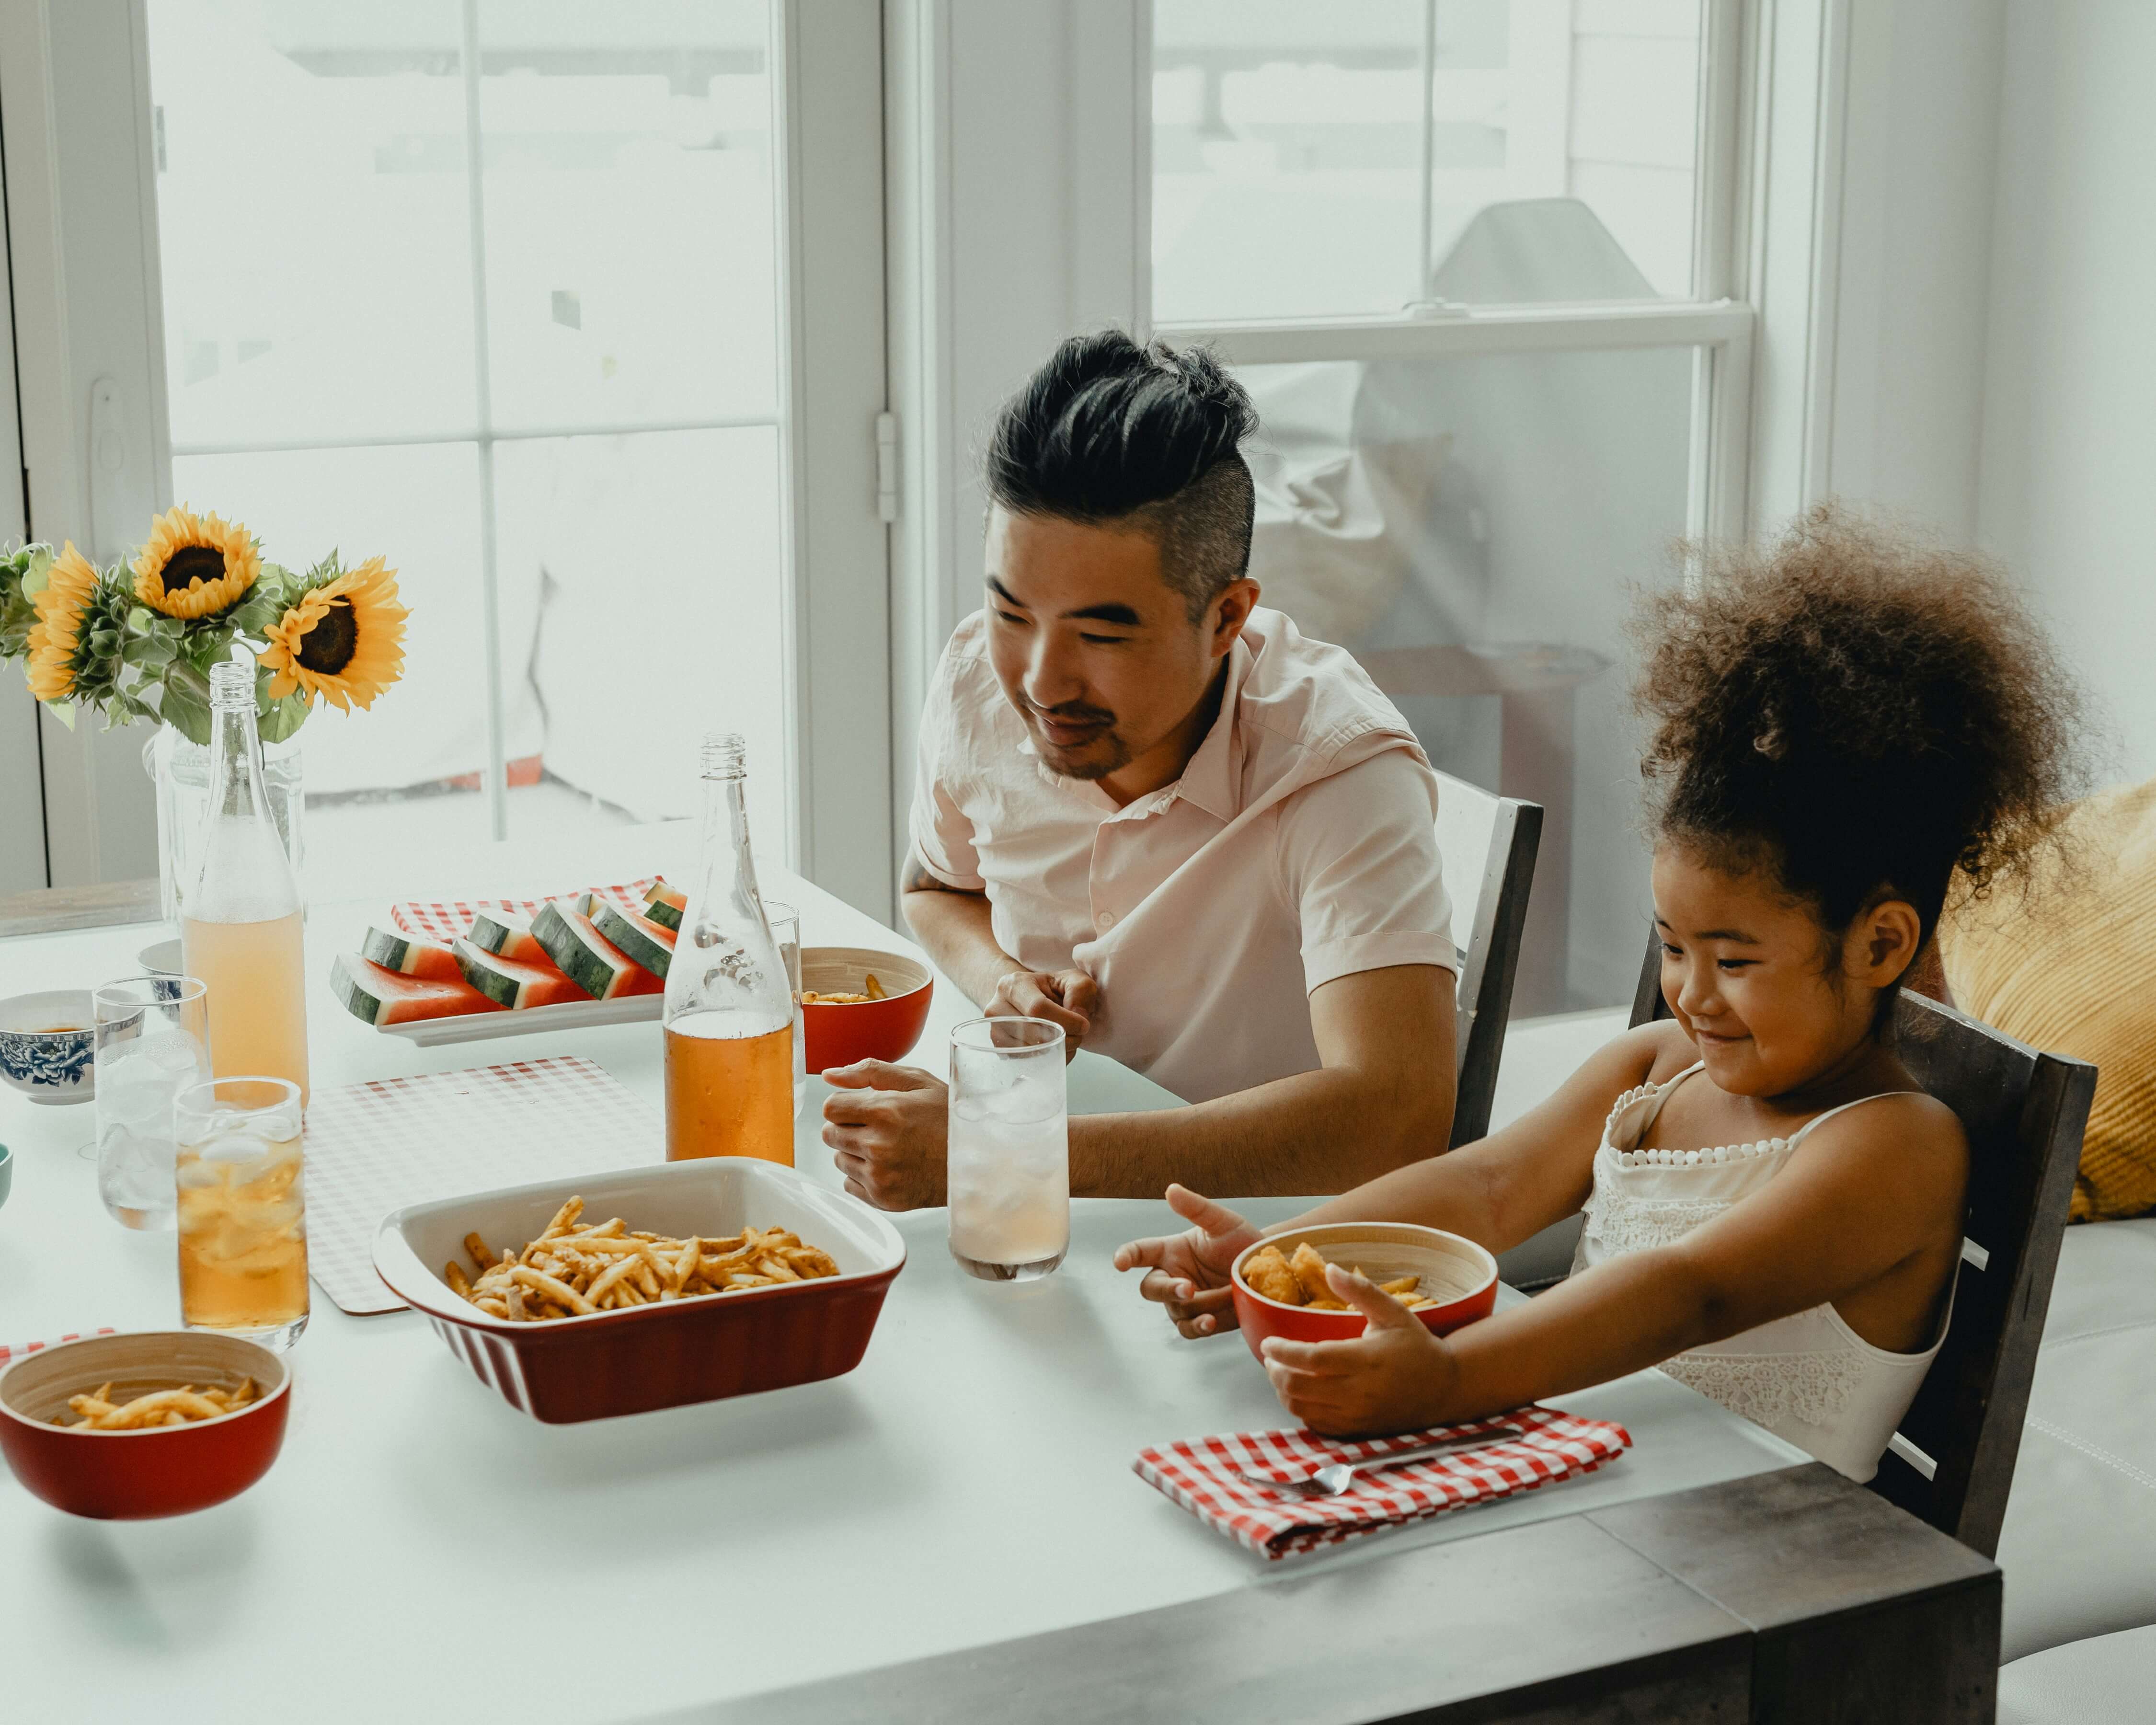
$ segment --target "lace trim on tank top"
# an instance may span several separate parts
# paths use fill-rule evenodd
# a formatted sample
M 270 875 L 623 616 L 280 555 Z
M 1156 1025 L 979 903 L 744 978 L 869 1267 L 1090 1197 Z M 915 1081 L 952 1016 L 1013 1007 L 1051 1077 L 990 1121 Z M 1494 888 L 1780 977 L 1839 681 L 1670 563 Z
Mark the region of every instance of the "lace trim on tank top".
M 1677 1356 L 1664 1363 L 1660 1369 L 1735 1413 L 1767 1428 L 1792 1420 L 1815 1427 L 1830 1427 L 1848 1405 L 1866 1377 L 1866 1358 L 1851 1350 L 1753 1355 L 1695 1353 Z
M 1726 1213 L 1731 1204 L 1726 1200 L 1697 1201 L 1641 1199 L 1598 1184 L 1585 1202 L 1586 1229 L 1613 1255 L 1657 1249 L 1674 1243 L 1699 1226 Z
M 1614 1155 L 1620 1168 L 1725 1165 L 1748 1160 L 1788 1147 L 1792 1141 L 1784 1136 L 1750 1142 L 1690 1150 L 1661 1148 L 1625 1148 L 1614 1142 L 1620 1118 L 1626 1110 L 1643 1100 L 1655 1098 L 1674 1088 L 1696 1068 L 1678 1075 L 1661 1085 L 1645 1083 L 1620 1095 L 1613 1105 L 1604 1127 L 1603 1142 Z

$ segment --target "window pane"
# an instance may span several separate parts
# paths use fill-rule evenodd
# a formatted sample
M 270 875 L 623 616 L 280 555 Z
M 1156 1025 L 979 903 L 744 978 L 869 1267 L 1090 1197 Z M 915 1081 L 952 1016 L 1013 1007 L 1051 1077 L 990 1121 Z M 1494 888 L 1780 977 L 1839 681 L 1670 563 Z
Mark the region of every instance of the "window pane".
M 698 746 L 708 729 L 737 729 L 748 741 L 752 824 L 760 850 L 776 855 L 785 834 L 785 673 L 781 655 L 783 587 L 778 433 L 771 428 L 513 442 L 501 446 L 495 478 L 506 660 L 515 670 L 516 698 L 544 715 L 544 756 L 523 764 L 532 788 L 511 792 L 511 835 L 521 837 L 574 819 L 649 820 L 693 817 L 699 812 Z
M 468 434 L 475 422 L 472 318 L 456 0 L 408 0 L 395 8 L 153 0 L 148 15 L 171 433 L 176 450 L 420 434 Z
M 1344 362 L 1247 367 L 1240 374 L 1260 410 L 1262 430 L 1249 450 L 1260 490 L 1252 567 L 1267 603 L 1285 609 L 1307 634 L 1350 647 L 1394 698 L 1442 771 L 1545 806 L 1546 819 L 1513 1012 L 1524 1016 L 1629 1001 L 1650 926 L 1646 855 L 1639 835 L 1638 737 L 1630 713 L 1623 625 L 1637 588 L 1674 580 L 1673 548 L 1686 526 L 1693 352 L 1514 355 L 1372 364 Z M 1452 862 L 1452 891 L 1472 890 Z
M 766 7 L 758 0 L 591 7 L 588 0 L 485 0 L 480 8 L 487 268 L 494 419 L 498 427 L 638 424 L 776 414 L 776 286 Z
M 462 0 L 149 0 L 176 495 L 249 522 L 272 557 L 297 564 L 331 548 L 388 558 L 412 612 L 405 680 L 361 716 L 317 711 L 305 730 L 309 794 L 339 855 L 485 834 L 490 741 L 506 762 L 510 826 L 521 835 L 694 812 L 696 726 L 737 719 L 752 737 L 762 842 L 781 843 L 788 803 L 779 483 L 777 242 L 768 8 L 758 0 L 476 0 L 478 136 L 470 136 Z M 492 662 L 504 690 L 497 740 L 486 695 Z M 484 598 L 493 582 L 500 636 L 488 639 Z M 480 531 L 490 479 L 494 531 Z
M 1164 322 L 1389 313 L 1418 298 L 1491 304 L 1683 296 L 1691 291 L 1695 136 L 1701 54 L 1700 0 L 1365 0 L 1327 8 L 1288 0 L 1154 0 L 1152 305 Z M 1433 52 L 1424 79 L 1424 28 L 1434 18 Z

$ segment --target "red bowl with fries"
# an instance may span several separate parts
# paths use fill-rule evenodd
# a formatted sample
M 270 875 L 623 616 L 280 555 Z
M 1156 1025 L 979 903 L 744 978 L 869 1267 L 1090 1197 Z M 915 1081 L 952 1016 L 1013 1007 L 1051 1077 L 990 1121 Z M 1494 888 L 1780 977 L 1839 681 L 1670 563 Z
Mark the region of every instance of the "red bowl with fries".
M 288 1368 L 280 1356 L 251 1340 L 205 1332 L 177 1331 L 89 1337 L 29 1353 L 0 1371 L 0 1449 L 17 1477 L 32 1494 L 69 1513 L 100 1519 L 146 1519 L 188 1513 L 226 1501 L 249 1487 L 265 1474 L 281 1450 L 290 1405 Z M 253 1398 L 228 1413 L 182 1423 L 105 1430 L 53 1422 L 84 1417 L 69 1402 L 110 1385 L 105 1401 L 116 1408 L 185 1386 L 233 1395 L 251 1380 Z
M 811 1074 L 870 1059 L 896 1062 L 914 1049 L 925 1027 L 932 993 L 932 974 L 920 961 L 892 952 L 853 947 L 804 947 L 801 953 L 805 1067 Z M 867 994 L 871 976 L 885 998 L 849 1001 L 814 1001 L 808 994 Z
M 1240 1330 L 1253 1354 L 1262 1359 L 1260 1344 L 1270 1335 L 1301 1342 L 1354 1339 L 1363 1332 L 1366 1320 L 1358 1309 L 1337 1312 L 1291 1304 L 1260 1293 L 1244 1279 L 1246 1262 L 1270 1245 L 1287 1256 L 1306 1241 L 1327 1260 L 1359 1271 L 1379 1284 L 1409 1276 L 1419 1277 L 1418 1295 L 1433 1301 L 1414 1313 L 1433 1333 L 1442 1335 L 1491 1313 L 1499 1279 L 1496 1259 L 1480 1244 L 1441 1230 L 1402 1223 L 1348 1223 L 1307 1227 L 1282 1224 L 1239 1254 L 1231 1270 L 1231 1296 Z
M 814 1185 L 793 1169 L 751 1158 L 711 1158 L 561 1179 L 408 1207 L 385 1218 L 374 1240 L 373 1263 L 388 1288 L 424 1315 L 453 1353 L 514 1407 L 547 1424 L 578 1422 L 767 1391 L 838 1376 L 858 1365 L 870 1343 L 888 1286 L 905 1264 L 905 1243 L 888 1219 L 856 1199 Z M 541 1237 L 571 1198 L 583 1199 L 583 1225 L 620 1217 L 631 1230 L 714 1241 L 754 1230 L 786 1229 L 830 1260 L 837 1273 L 721 1294 L 666 1298 L 625 1308 L 521 1321 L 480 1308 L 444 1279 L 452 1263 L 462 1277 L 473 1267 L 465 1237 L 475 1234 L 493 1252 L 518 1254 Z

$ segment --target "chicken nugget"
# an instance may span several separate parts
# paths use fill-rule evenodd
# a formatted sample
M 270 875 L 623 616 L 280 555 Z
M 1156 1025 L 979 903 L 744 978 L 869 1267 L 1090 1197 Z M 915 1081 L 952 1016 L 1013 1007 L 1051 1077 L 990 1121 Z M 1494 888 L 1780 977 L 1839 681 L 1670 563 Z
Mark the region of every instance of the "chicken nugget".
M 1301 1286 L 1306 1297 L 1305 1303 L 1313 1303 L 1334 1297 L 1326 1279 L 1327 1261 L 1306 1240 L 1299 1244 L 1288 1264 Z
M 1277 1246 L 1266 1245 L 1245 1260 L 1241 1273 L 1246 1284 L 1261 1296 L 1283 1303 L 1298 1306 L 1305 1302 L 1302 1288 Z

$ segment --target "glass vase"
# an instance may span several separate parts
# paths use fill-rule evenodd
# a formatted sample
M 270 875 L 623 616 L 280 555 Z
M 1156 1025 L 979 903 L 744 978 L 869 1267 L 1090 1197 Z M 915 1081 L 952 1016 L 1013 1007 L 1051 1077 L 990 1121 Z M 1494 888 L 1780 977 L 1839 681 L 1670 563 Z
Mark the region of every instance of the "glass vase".
M 162 912 L 166 922 L 178 922 L 186 889 L 201 871 L 200 846 L 208 814 L 211 755 L 208 746 L 194 744 L 172 726 L 162 726 L 144 743 L 144 768 L 156 787 Z M 300 741 L 296 737 L 278 743 L 263 743 L 264 782 L 270 809 L 295 878 L 303 878 L 305 801 Z

